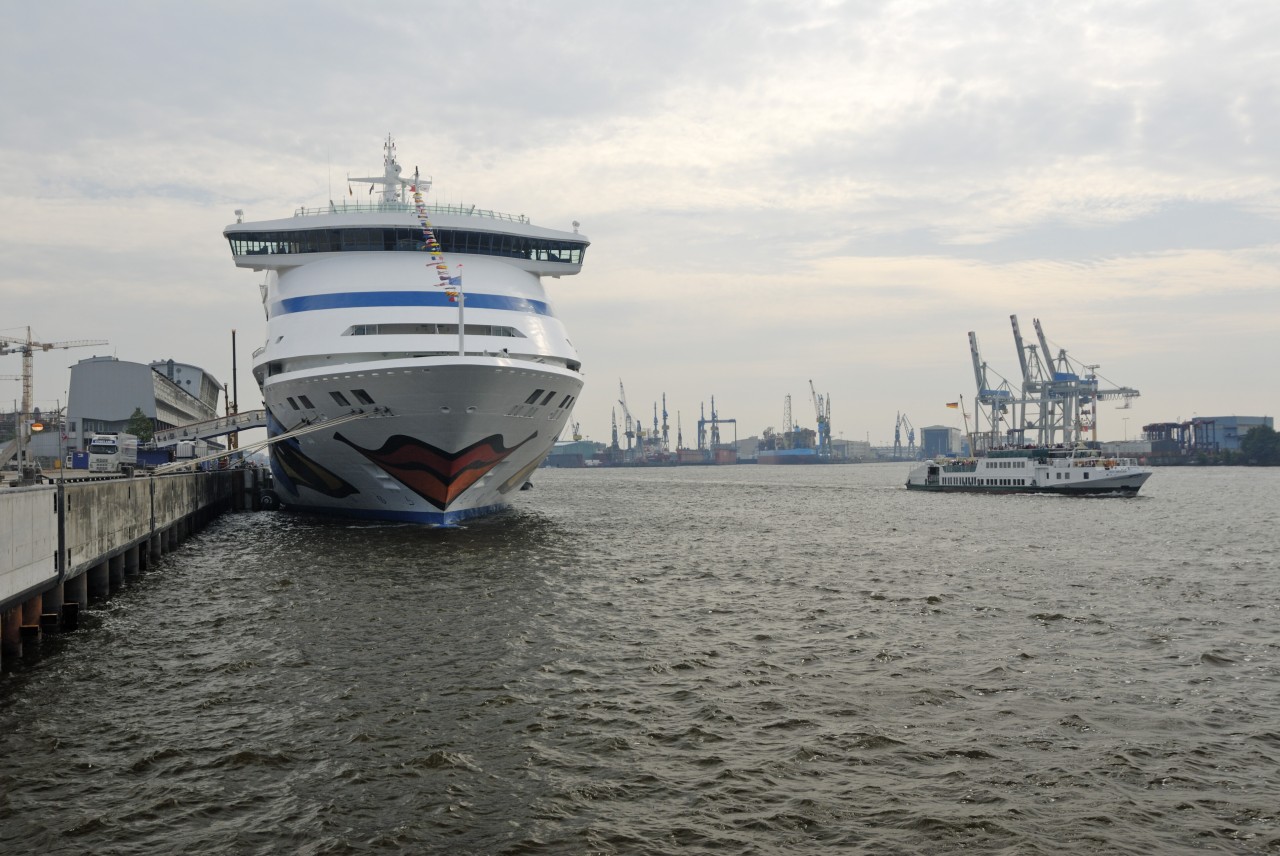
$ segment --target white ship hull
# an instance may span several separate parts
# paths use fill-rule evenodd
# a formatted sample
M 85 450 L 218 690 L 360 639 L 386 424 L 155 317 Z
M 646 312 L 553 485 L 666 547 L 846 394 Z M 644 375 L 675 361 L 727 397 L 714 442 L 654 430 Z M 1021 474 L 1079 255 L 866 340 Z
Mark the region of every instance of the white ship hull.
M 288 398 L 331 401 L 329 391 L 363 390 L 376 404 L 365 417 L 273 444 L 271 461 L 280 500 L 293 510 L 445 525 L 505 508 L 509 494 L 522 488 L 565 427 L 571 410 L 558 405 L 577 396 L 583 383 L 569 371 L 534 370 L 508 359 L 494 358 L 478 362 L 474 359 L 425 367 L 404 361 L 267 383 L 264 392 L 271 417 L 270 433 L 277 436 L 287 428 Z M 320 421 L 341 418 L 351 410 L 335 405 L 317 415 Z
M 255 352 L 254 369 L 267 409 L 273 471 L 279 500 L 289 509 L 445 525 L 501 509 L 551 450 L 567 423 L 583 383 L 578 355 L 548 299 L 541 280 L 577 274 L 589 241 L 577 233 L 534 226 L 525 218 L 472 207 L 426 205 L 427 178 L 403 179 L 390 137 L 384 147 L 384 175 L 352 180 L 382 187 L 376 200 L 300 210 L 287 219 L 236 223 L 223 230 L 238 266 L 267 272 L 260 291 L 267 322 L 267 341 Z
M 1058 451 L 1024 455 L 999 453 L 989 458 L 927 461 L 911 470 L 906 483 L 907 489 L 940 492 L 991 493 L 1047 493 L 1067 495 L 1136 495 L 1151 475 L 1151 470 L 1126 459 L 1109 458 L 1088 450 L 1074 451 Z

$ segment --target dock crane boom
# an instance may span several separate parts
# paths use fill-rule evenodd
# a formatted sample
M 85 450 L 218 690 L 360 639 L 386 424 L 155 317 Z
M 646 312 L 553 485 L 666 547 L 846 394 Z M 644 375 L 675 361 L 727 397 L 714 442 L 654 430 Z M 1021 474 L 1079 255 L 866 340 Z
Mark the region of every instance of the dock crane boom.
M 33 354 L 37 350 L 46 352 L 53 349 L 65 349 L 110 344 L 105 340 L 80 340 L 57 342 L 40 342 L 32 339 L 30 326 L 27 326 L 25 339 L 0 335 L 0 355 L 15 353 L 21 353 L 23 357 L 22 372 L 23 387 L 22 400 L 22 414 L 30 414 L 33 402 Z
M 625 390 L 622 382 L 620 378 L 619 384 L 620 396 L 619 403 L 623 411 L 624 425 L 624 433 L 627 439 L 627 450 L 632 449 L 632 442 L 636 435 L 636 431 L 633 427 L 633 418 L 626 402 Z
M 830 456 L 831 452 L 830 419 L 830 398 L 829 394 L 825 397 L 816 393 L 816 389 L 811 378 L 809 383 L 816 414 L 818 452 L 820 456 Z

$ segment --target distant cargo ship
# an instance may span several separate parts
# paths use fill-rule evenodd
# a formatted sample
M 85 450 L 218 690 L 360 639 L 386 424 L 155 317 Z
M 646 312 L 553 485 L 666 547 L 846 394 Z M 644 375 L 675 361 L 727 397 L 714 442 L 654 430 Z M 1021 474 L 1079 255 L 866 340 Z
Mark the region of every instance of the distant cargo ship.
M 797 427 L 780 433 L 774 432 L 772 428 L 765 430 L 756 454 L 756 464 L 785 465 L 824 463 L 831 463 L 831 456 L 827 450 L 820 448 L 820 435 L 811 429 Z
M 756 460 L 757 464 L 774 464 L 783 465 L 821 463 L 829 462 L 829 459 L 819 456 L 816 448 L 800 448 L 796 449 L 775 449 L 758 451 Z

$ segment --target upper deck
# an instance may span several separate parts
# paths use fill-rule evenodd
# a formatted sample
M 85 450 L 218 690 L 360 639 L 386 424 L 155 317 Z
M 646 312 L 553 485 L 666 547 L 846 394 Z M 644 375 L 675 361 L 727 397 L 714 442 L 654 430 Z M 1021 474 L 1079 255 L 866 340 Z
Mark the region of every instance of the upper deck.
M 384 175 L 370 178 L 348 178 L 352 182 L 370 183 L 371 202 L 348 201 L 315 208 L 298 207 L 291 217 L 244 223 L 243 212 L 237 211 L 237 222 L 224 228 L 236 265 L 257 270 L 295 267 L 341 252 L 416 252 L 428 249 L 424 231 L 429 217 L 430 230 L 443 253 L 493 256 L 536 275 L 557 277 L 579 273 L 590 240 L 578 233 L 576 221 L 572 232 L 536 226 L 524 215 L 513 215 L 474 206 L 424 204 L 420 207 L 406 198 L 407 188 L 425 193 L 431 179 L 415 175 L 412 180 L 401 178 L 393 143 L 389 137 L 385 146 Z M 377 184 L 384 188 L 374 194 Z

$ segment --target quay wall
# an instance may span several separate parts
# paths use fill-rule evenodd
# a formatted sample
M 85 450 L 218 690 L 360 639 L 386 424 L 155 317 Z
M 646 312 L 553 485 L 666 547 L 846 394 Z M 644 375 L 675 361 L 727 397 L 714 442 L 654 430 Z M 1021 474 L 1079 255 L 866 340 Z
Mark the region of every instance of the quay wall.
M 125 586 L 130 576 L 151 567 L 152 563 L 226 510 L 256 508 L 267 475 L 261 470 L 232 470 L 85 481 L 0 489 L 0 664 L 22 653 L 24 644 L 39 640 L 42 634 L 76 629 L 80 610 L 88 607 L 90 600 L 103 600 Z
M 9 605 L 54 584 L 58 577 L 58 513 L 56 487 L 34 486 L 0 491 L 0 612 Z

